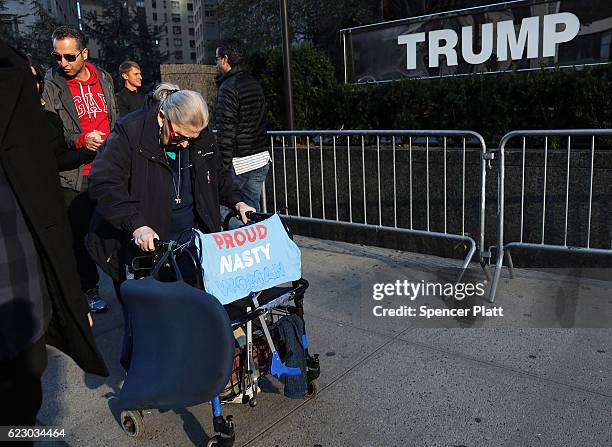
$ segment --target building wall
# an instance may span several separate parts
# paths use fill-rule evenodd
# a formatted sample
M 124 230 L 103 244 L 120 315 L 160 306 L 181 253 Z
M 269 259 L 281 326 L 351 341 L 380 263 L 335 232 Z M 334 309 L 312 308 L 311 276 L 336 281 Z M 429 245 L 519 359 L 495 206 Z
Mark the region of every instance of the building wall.
M 195 0 L 143 0 L 148 24 L 154 29 L 160 30 L 161 38 L 159 44 L 161 53 L 168 53 L 168 58 L 167 63 L 195 63 L 197 58 L 196 49 L 195 20 Z
M 79 0 L 79 21 L 81 29 L 84 22 L 85 23 L 87 15 L 91 13 L 97 13 L 99 16 L 102 12 L 103 8 L 100 3 L 93 0 Z M 93 39 L 89 39 L 87 46 L 89 52 L 89 56 L 94 59 L 99 59 L 101 55 L 100 54 L 100 48 L 97 42 Z
M 60 23 L 74 26 L 78 26 L 77 8 L 77 4 L 76 0 L 40 0 L 45 11 L 53 17 Z M 2 12 L 2 15 L 24 16 L 17 25 L 17 31 L 21 33 L 26 33 L 35 22 L 37 18 L 35 12 L 32 8 L 30 0 L 8 0 L 6 3 L 6 10 Z
M 193 64 L 164 64 L 160 66 L 162 82 L 168 82 L 177 84 L 182 88 L 197 91 L 201 93 L 208 105 L 210 120 L 210 128 L 214 127 L 213 124 L 217 93 L 217 86 L 215 81 L 216 69 L 213 65 Z
M 219 0 L 196 0 L 196 13 L 195 17 L 196 25 L 196 46 L 197 62 L 201 64 L 210 64 L 214 63 L 214 59 L 215 49 L 220 38 L 220 25 L 217 13 Z
M 220 27 L 217 15 L 218 0 L 128 0 L 128 6 L 132 9 L 139 7 L 144 7 L 148 23 L 152 29 L 157 29 L 161 36 L 159 42 L 160 52 L 168 54 L 167 64 L 192 63 L 214 63 L 214 53 L 220 34 Z M 42 0 L 44 8 L 61 23 L 80 26 L 89 12 L 102 12 L 102 6 L 100 0 Z M 31 14 L 29 0 L 7 0 L 7 10 L 3 12 L 3 16 L 18 15 L 26 15 Z M 90 39 L 88 46 L 91 58 L 99 58 L 100 52 L 98 43 Z M 18 26 L 20 31 L 25 29 L 33 23 L 34 17 L 25 17 Z M 77 2 L 80 12 L 80 16 L 77 11 Z

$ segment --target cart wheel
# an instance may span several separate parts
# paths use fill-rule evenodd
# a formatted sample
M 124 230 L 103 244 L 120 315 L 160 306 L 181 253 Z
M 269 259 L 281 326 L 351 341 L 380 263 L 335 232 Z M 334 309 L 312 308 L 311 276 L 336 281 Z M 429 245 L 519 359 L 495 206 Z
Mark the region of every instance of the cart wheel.
M 251 398 L 248 403 L 249 403 L 250 408 L 251 407 L 255 407 L 257 404 L 257 399 L 255 398 Z
M 314 397 L 318 394 L 320 387 L 318 380 L 319 379 L 314 379 L 308 383 L 308 386 L 306 396 L 307 397 L 309 398 Z
M 120 417 L 121 425 L 124 431 L 129 437 L 136 438 L 142 438 L 145 432 L 144 419 L 142 412 L 137 410 L 135 411 L 122 411 Z
M 215 447 L 219 446 L 218 437 L 216 436 L 212 436 L 208 441 L 206 445 L 208 447 Z

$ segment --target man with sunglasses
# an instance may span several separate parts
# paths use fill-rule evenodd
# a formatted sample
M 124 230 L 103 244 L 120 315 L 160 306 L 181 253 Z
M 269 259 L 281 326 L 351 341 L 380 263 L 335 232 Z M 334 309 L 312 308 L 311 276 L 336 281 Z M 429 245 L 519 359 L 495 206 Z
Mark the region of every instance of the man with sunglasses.
M 70 150 L 80 150 L 96 152 L 111 131 L 117 118 L 117 109 L 112 77 L 108 73 L 89 62 L 85 36 L 80 30 L 66 26 L 60 26 L 52 34 L 53 48 L 52 56 L 57 66 L 47 73 L 43 97 L 46 109 L 58 115 L 62 122 L 65 140 Z M 74 238 L 74 249 L 83 290 L 86 295 L 91 313 L 107 311 L 107 303 L 99 296 L 98 287 L 99 278 L 96 266 L 89 256 L 84 246 L 84 241 L 95 205 L 89 197 L 88 188 L 88 177 L 92 162 L 71 170 L 60 172 L 60 177 L 68 210 Z

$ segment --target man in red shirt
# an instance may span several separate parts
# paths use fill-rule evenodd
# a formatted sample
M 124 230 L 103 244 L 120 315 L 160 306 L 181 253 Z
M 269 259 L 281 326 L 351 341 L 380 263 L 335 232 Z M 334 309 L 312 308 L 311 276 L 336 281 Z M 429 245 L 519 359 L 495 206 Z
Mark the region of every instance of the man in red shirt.
M 91 312 L 103 312 L 107 310 L 107 305 L 99 295 L 98 288 L 99 277 L 96 266 L 89 256 L 84 246 L 84 241 L 95 206 L 88 194 L 88 175 L 97 150 L 111 131 L 117 117 L 117 109 L 112 78 L 108 73 L 88 62 L 88 52 L 85 35 L 79 30 L 68 26 L 61 26 L 55 30 L 52 36 L 53 44 L 52 55 L 58 65 L 48 72 L 43 97 L 46 109 L 58 115 L 63 123 L 64 136 L 70 150 L 82 150 L 90 153 L 86 163 L 73 170 L 60 172 L 60 177 L 67 205 L 74 238 L 74 248 L 83 291 L 87 294 L 88 302 Z

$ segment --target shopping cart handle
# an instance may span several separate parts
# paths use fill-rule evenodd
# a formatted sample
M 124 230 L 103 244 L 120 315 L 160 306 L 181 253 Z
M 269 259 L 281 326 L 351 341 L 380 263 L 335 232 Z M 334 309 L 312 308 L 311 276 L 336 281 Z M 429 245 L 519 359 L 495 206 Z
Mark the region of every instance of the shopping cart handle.
M 268 213 L 264 213 L 251 211 L 247 211 L 245 214 L 247 218 L 248 219 L 252 222 L 259 222 L 273 216 L 273 214 Z M 237 213 L 237 217 L 239 218 L 241 214 Z
M 172 245 L 176 245 L 176 241 L 165 241 L 157 239 L 154 239 L 154 245 L 156 249 L 166 249 L 170 246 Z
M 272 353 L 270 368 L 270 374 L 278 379 L 282 376 L 298 376 L 302 374 L 302 372 L 300 368 L 286 366 L 281 360 L 277 352 L 276 351 Z

